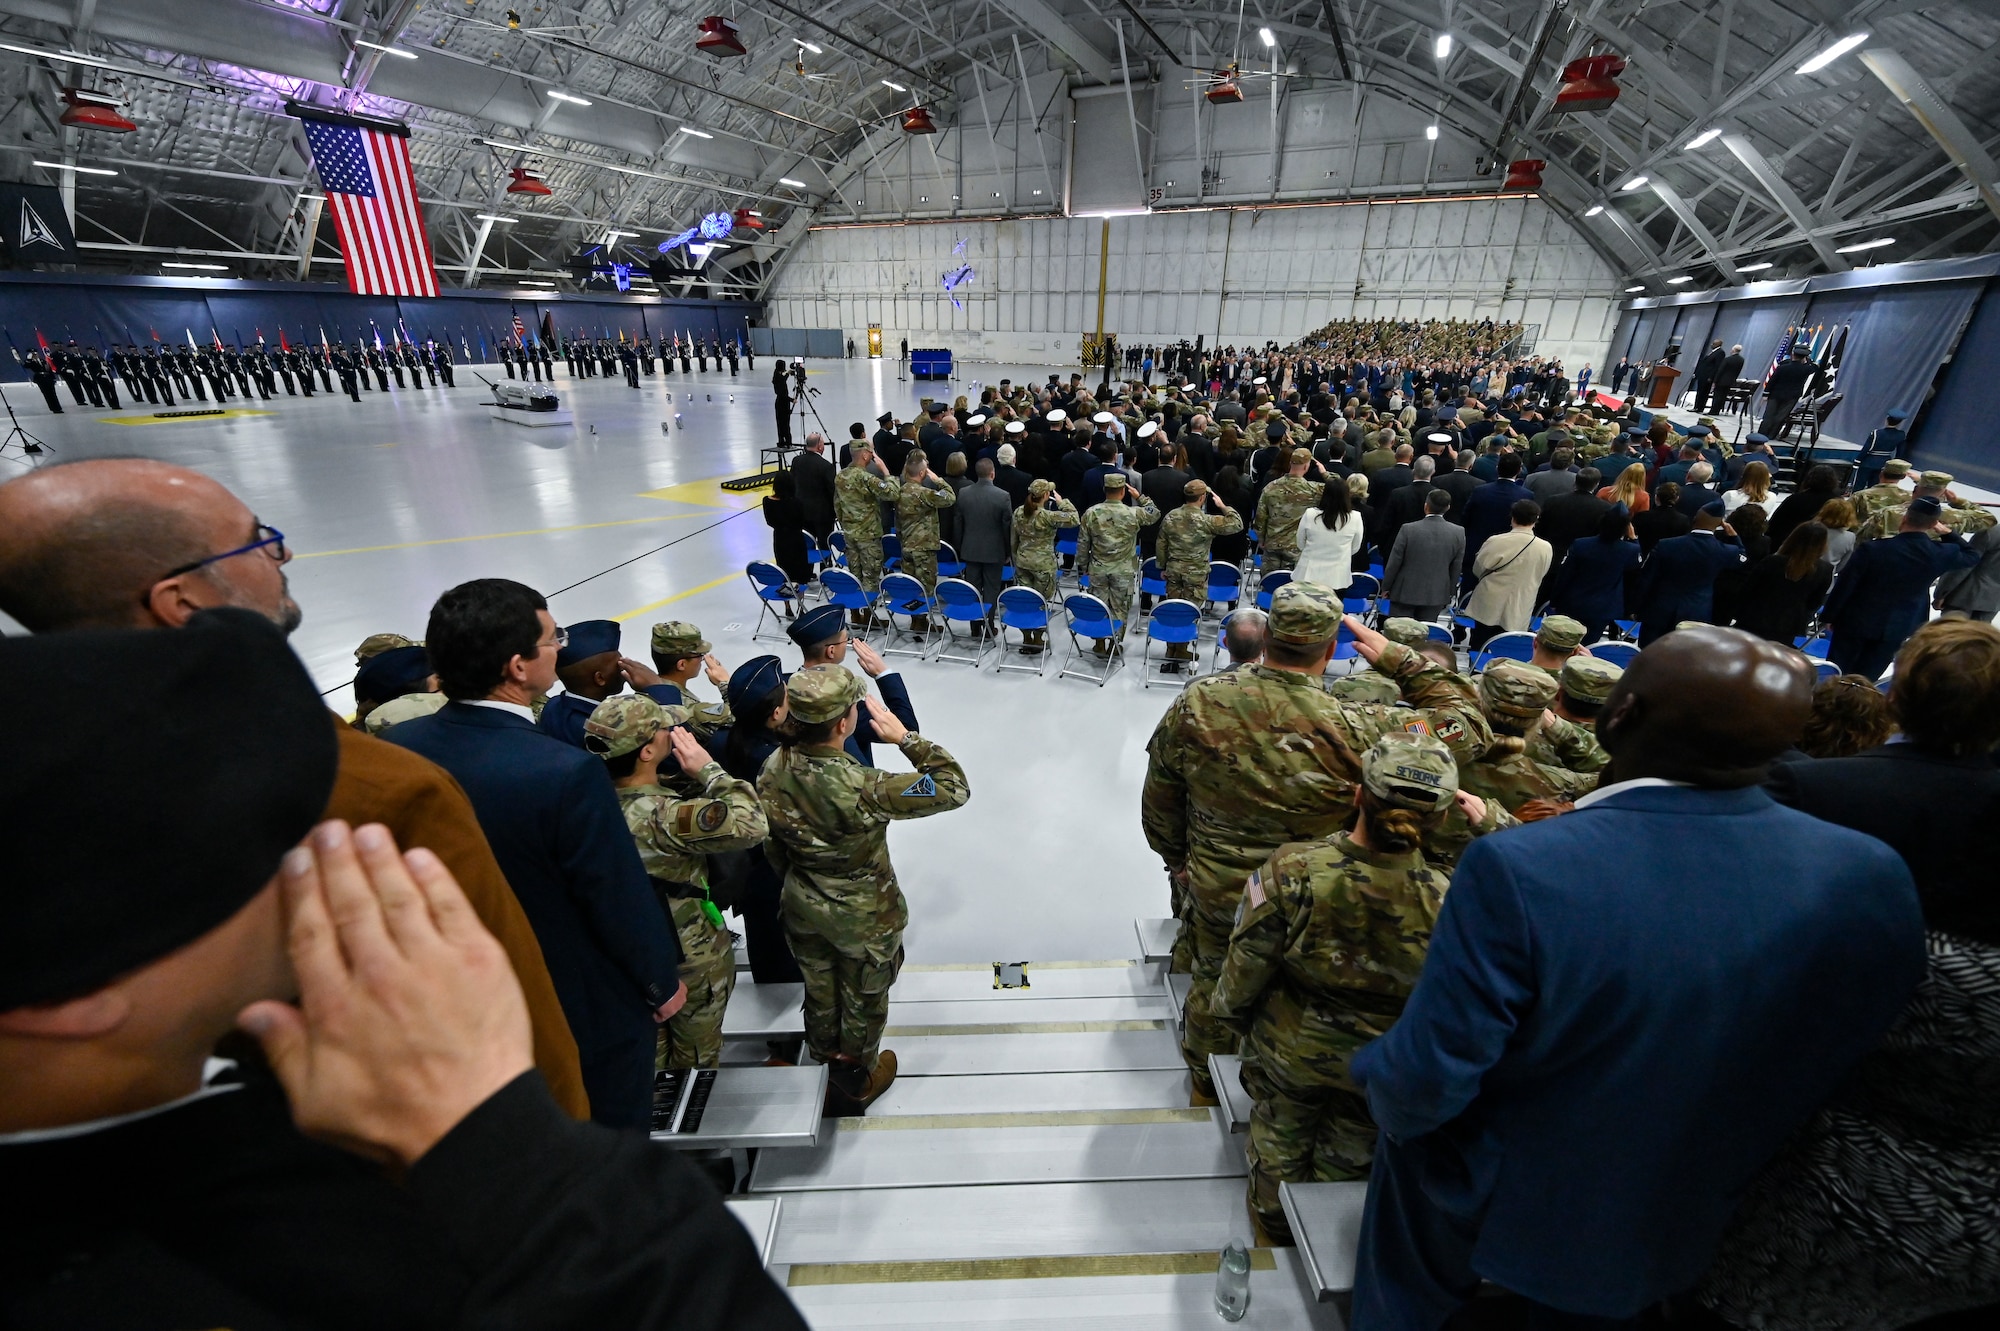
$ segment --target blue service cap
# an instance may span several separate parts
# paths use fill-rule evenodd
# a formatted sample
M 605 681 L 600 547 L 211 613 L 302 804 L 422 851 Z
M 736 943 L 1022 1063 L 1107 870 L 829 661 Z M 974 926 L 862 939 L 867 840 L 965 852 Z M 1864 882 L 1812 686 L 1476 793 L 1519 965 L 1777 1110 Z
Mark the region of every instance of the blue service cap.
M 353 686 L 356 698 L 378 703 L 387 701 L 423 687 L 431 669 L 426 649 L 420 645 L 389 649 L 371 657 L 359 668 Z
M 1710 427 L 1703 425 L 1697 424 L 1688 428 L 1684 433 L 1685 437 L 1696 438 L 1705 438 L 1712 433 Z
M 807 650 L 836 637 L 846 629 L 846 613 L 840 606 L 824 605 L 797 616 L 786 629 L 787 634 L 803 650 Z
M 1906 510 L 1906 521 L 1914 520 L 1927 526 L 1936 524 L 1942 517 L 1943 507 L 1939 499 L 1934 496 L 1921 496 L 1911 500 Z
M 1885 414 L 1885 418 L 1892 423 L 1899 422 L 1907 418 L 1908 412 L 1904 409 L 1899 407 L 1888 410 Z
M 1706 515 L 1721 518 L 1727 516 L 1727 507 L 1720 498 L 1705 504 L 1699 512 Z
M 1436 413 L 1435 419 L 1440 421 L 1457 419 L 1459 412 L 1458 406 L 1453 405 L 1446 405 L 1439 408 Z
M 780 658 L 774 655 L 762 655 L 746 661 L 732 673 L 726 691 L 726 699 L 732 711 L 740 716 L 775 689 L 782 687 L 785 676 Z
M 1745 437 L 1745 443 L 1748 445 L 1755 445 L 1769 443 L 1769 437 L 1760 432 L 1752 432 Z
M 604 653 L 619 651 L 621 643 L 621 627 L 616 621 L 601 619 L 583 621 L 567 626 L 568 644 L 558 652 L 557 663 L 559 668 L 567 667 Z

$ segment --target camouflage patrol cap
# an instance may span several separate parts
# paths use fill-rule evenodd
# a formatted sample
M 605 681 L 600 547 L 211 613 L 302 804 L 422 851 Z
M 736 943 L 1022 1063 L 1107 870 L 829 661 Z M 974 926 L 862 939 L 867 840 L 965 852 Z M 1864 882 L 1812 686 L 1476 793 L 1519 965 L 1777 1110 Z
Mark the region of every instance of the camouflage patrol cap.
M 1602 703 L 1607 700 L 1613 687 L 1624 672 L 1623 668 L 1612 662 L 1588 655 L 1577 655 L 1565 662 L 1560 673 L 1560 689 L 1565 696 L 1584 702 Z
M 684 621 L 670 621 L 654 625 L 651 630 L 651 651 L 662 658 L 682 658 L 706 655 L 712 647 L 695 625 Z
M 1556 679 L 1545 671 L 1514 661 L 1497 661 L 1480 675 L 1481 703 L 1490 714 L 1516 720 L 1526 720 L 1539 716 L 1556 697 L 1558 686 Z
M 1125 489 L 1128 480 L 1122 471 L 1110 471 L 1105 474 L 1102 480 L 1102 485 L 1107 494 L 1113 491 Z
M 1445 744 L 1430 736 L 1401 732 L 1383 736 L 1361 756 L 1362 784 L 1372 796 L 1390 805 L 1429 812 L 1439 809 L 1451 801 L 1459 785 L 1457 766 Z
M 1183 490 L 1184 498 L 1189 501 L 1199 501 L 1208 493 L 1209 488 L 1205 482 L 1199 479 L 1193 479 L 1185 483 Z
M 422 645 L 422 643 L 395 633 L 376 633 L 368 636 L 356 647 L 354 655 L 357 666 L 382 653 L 394 649 Z
M 624 694 L 599 703 L 585 720 L 583 746 L 589 751 L 607 760 L 641 749 L 662 730 L 685 724 L 690 713 L 685 707 L 662 705 L 646 695 Z
M 840 718 L 866 693 L 866 682 L 842 665 L 822 664 L 803 668 L 793 674 L 787 684 L 787 702 L 790 715 L 807 724 L 820 724 Z
M 1336 636 L 1344 611 L 1343 603 L 1337 593 L 1317 585 L 1295 581 L 1279 587 L 1273 595 L 1268 616 L 1269 638 L 1289 644 L 1307 646 L 1326 643 Z
M 1031 482 L 1028 488 L 1028 494 L 1030 498 L 1044 498 L 1055 489 L 1054 483 L 1044 478 L 1039 478 Z
M 1550 615 L 1545 617 L 1535 639 L 1537 644 L 1552 651 L 1572 651 L 1579 648 L 1587 632 L 1584 625 L 1570 617 L 1559 615 Z
M 1928 488 L 1941 488 L 1949 486 L 1953 482 L 1954 478 L 1952 474 L 1939 471 L 1926 470 L 1919 474 L 1919 483 Z
M 1907 475 L 1911 469 L 1911 465 L 1906 459 L 1893 458 L 1884 463 L 1881 473 L 1884 479 L 1894 479 Z
M 1390 640 L 1412 646 L 1416 646 L 1429 640 L 1431 636 L 1427 625 L 1414 619 L 1400 616 L 1391 618 L 1382 625 L 1382 632 Z

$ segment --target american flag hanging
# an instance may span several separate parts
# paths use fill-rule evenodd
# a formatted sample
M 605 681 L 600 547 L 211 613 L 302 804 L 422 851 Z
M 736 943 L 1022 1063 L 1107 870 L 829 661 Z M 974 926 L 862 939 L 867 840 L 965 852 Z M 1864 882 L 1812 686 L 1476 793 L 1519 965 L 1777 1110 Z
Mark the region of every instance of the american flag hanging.
M 410 160 L 407 131 L 303 118 L 315 165 L 333 211 L 350 291 L 362 295 L 437 296 L 438 286 Z

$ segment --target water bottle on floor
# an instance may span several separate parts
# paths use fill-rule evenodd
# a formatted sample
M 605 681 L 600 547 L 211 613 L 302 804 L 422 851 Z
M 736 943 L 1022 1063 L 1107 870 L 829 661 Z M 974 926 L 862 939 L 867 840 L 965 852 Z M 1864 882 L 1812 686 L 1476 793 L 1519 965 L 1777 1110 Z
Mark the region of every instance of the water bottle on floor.
M 1221 1252 L 1216 1279 L 1215 1306 L 1219 1317 L 1228 1322 L 1241 1321 L 1247 1313 L 1250 1300 L 1249 1277 L 1250 1261 L 1245 1245 L 1240 1241 L 1233 1241 Z

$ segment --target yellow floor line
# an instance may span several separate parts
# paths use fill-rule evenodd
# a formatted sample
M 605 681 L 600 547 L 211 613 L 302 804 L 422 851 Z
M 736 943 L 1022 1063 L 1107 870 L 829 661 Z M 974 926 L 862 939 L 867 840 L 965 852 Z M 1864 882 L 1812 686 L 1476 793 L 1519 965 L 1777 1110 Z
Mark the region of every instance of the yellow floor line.
M 665 598 L 646 604 L 611 617 L 621 623 L 673 603 L 716 588 L 737 580 L 742 574 L 732 573 Z
M 294 559 L 306 559 L 387 551 L 519 537 L 701 518 L 708 515 L 699 513 L 678 513 L 553 527 L 422 540 L 364 547 L 296 553 Z
M 829 1285 L 1125 1276 L 1213 1275 L 1221 1257 L 1218 1251 L 1195 1252 L 911 1261 L 793 1264 L 788 1271 L 788 1287 Z M 1248 1251 L 1251 1268 L 1271 1272 L 1277 1267 L 1273 1250 L 1259 1247 Z
M 1070 1110 L 978 1112 L 917 1115 L 884 1115 L 877 1117 L 844 1117 L 836 1120 L 842 1132 L 862 1131 L 1138 1125 L 1213 1122 L 1210 1108 L 1167 1108 L 1118 1110 Z
M 1045 1034 L 1164 1030 L 1170 1024 L 1165 1020 L 1131 1019 L 1127 1020 L 1025 1022 L 927 1026 L 900 1026 L 887 1028 L 883 1035 L 905 1037 L 1010 1034 Z
M 731 476 L 719 476 L 674 485 L 640 493 L 640 497 L 652 499 L 721 508 L 742 509 L 759 506 L 765 495 L 757 492 L 735 492 L 722 490 L 722 481 L 736 479 Z
M 222 419 L 269 416 L 276 413 L 263 410 L 225 409 L 221 411 L 195 416 L 182 416 L 160 419 L 151 414 L 98 417 L 101 423 L 129 426 L 159 425 L 211 421 Z M 198 407 L 190 408 L 171 408 L 165 410 L 202 410 Z

